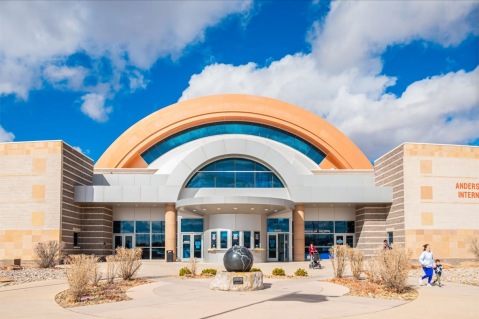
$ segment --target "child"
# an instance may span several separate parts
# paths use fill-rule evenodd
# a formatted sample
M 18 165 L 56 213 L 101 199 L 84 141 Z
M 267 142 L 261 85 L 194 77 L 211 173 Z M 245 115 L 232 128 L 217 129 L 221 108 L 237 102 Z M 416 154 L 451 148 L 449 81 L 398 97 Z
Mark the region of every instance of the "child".
M 435 282 L 437 282 L 439 287 L 443 286 L 442 285 L 441 282 L 441 278 L 443 266 L 441 264 L 439 259 L 436 259 L 435 262 L 436 266 L 435 268 L 436 278 Z

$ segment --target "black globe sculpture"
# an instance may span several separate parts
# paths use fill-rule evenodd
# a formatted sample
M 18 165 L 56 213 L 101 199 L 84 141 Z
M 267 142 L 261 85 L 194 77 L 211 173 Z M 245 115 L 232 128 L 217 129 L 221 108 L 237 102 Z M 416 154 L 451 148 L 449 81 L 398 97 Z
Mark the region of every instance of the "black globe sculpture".
M 249 272 L 253 265 L 253 256 L 249 249 L 242 246 L 235 246 L 229 249 L 228 249 L 224 256 L 223 261 L 225 267 L 228 272 Z

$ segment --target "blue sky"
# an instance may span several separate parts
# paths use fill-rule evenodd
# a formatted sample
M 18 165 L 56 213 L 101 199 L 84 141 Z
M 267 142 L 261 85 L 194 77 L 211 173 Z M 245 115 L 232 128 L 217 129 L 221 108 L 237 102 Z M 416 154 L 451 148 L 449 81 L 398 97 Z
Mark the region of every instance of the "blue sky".
M 183 8 L 176 8 L 176 3 L 148 2 L 133 9 L 126 4 L 116 10 L 117 20 L 100 21 L 102 10 L 110 10 L 107 4 L 83 3 L 92 14 L 91 29 L 81 26 L 60 36 L 54 31 L 77 21 L 72 7 L 66 4 L 55 8 L 66 13 L 62 21 L 51 21 L 49 3 L 35 2 L 23 5 L 3 1 L 0 7 L 12 19 L 2 19 L 0 47 L 12 46 L 16 49 L 0 49 L 0 138 L 4 141 L 61 140 L 80 149 L 96 161 L 112 142 L 133 124 L 151 113 L 176 102 L 197 96 L 221 93 L 248 93 L 278 98 L 305 108 L 330 121 L 347 135 L 373 160 L 404 141 L 479 145 L 479 103 L 478 82 L 479 48 L 477 3 L 430 1 L 419 6 L 405 2 L 344 4 L 324 2 L 291 1 L 227 3 L 212 1 L 199 8 L 192 8 L 191 2 L 182 2 Z M 125 15 L 142 17 L 135 25 L 117 24 Z M 19 17 L 34 20 L 31 24 L 12 32 Z M 31 40 L 33 31 L 44 34 L 46 41 Z M 179 22 L 168 18 L 181 10 Z M 160 16 L 149 15 L 149 11 L 160 12 Z M 183 31 L 185 22 L 190 30 Z

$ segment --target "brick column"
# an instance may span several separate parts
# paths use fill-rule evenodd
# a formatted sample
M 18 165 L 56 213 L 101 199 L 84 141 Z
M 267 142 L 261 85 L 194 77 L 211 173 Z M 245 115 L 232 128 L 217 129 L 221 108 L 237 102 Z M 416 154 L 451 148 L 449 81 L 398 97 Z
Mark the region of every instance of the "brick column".
M 304 204 L 296 204 L 295 208 L 293 212 L 293 232 L 294 244 L 293 251 L 294 261 L 305 261 L 304 252 L 305 243 L 304 230 Z
M 168 250 L 173 250 L 173 261 L 176 261 L 177 246 L 177 212 L 174 204 L 166 204 L 165 207 L 166 214 L 165 215 L 165 257 Z

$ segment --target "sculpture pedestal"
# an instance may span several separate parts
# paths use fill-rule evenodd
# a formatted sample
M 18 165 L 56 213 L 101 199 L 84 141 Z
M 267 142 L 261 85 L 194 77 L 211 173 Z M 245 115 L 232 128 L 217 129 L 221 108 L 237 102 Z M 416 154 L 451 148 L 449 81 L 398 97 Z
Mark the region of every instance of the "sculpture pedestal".
M 246 291 L 263 290 L 263 272 L 218 272 L 215 277 L 210 284 L 210 289 L 214 290 L 227 291 Z

